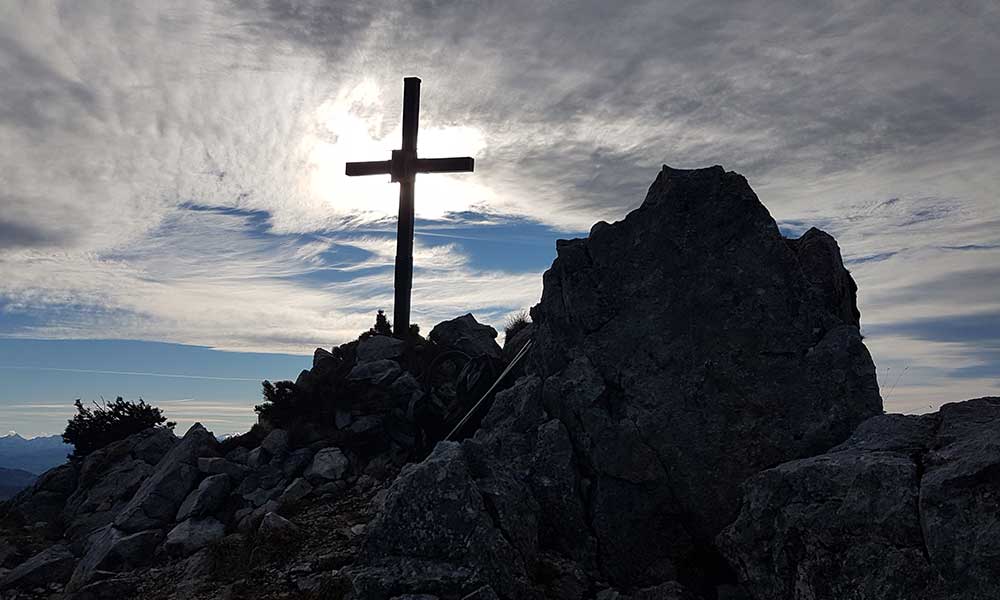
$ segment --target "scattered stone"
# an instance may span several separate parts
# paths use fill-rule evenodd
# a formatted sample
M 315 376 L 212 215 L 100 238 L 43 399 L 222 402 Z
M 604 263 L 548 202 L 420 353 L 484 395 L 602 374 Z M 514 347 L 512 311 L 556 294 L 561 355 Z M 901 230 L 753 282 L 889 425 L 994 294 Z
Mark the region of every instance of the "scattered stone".
M 342 479 L 346 474 L 349 468 L 349 460 L 339 448 L 333 447 L 321 449 L 315 456 L 311 464 L 305 471 L 304 475 L 311 483 L 320 484 L 326 481 L 332 481 Z
M 217 511 L 225 501 L 230 489 L 230 480 L 228 475 L 224 474 L 207 476 L 196 489 L 191 492 L 183 502 L 177 512 L 176 521 L 180 522 L 190 518 L 195 518 L 209 515 Z
M 184 557 L 189 556 L 208 545 L 212 541 L 223 538 L 225 534 L 225 526 L 212 516 L 199 519 L 188 519 L 175 526 L 167 535 L 164 547 L 167 553 L 173 556 Z
M 312 461 L 315 452 L 308 448 L 300 448 L 291 452 L 283 462 L 281 469 L 284 477 L 290 479 L 298 476 L 302 474 Z
M 293 504 L 297 502 L 311 493 L 314 487 L 301 477 L 296 479 L 290 484 L 285 489 L 278 500 L 282 505 Z
M 288 432 L 283 429 L 277 428 L 269 433 L 260 444 L 260 447 L 267 451 L 272 456 L 283 455 L 289 450 L 289 437 Z
M 295 536 L 299 531 L 298 527 L 288 520 L 274 512 L 268 512 L 263 517 L 258 530 L 258 536 L 268 540 L 291 538 Z
M 258 468 L 269 462 L 271 457 L 263 447 L 258 447 L 248 452 L 246 459 L 247 466 L 251 468 Z

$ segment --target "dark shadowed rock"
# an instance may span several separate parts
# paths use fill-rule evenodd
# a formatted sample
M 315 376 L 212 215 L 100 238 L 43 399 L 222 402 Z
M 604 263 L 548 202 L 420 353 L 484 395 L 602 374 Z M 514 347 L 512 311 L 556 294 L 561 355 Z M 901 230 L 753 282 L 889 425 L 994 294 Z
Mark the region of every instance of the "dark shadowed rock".
M 69 591 L 80 590 L 104 573 L 137 567 L 151 562 L 154 556 L 154 550 L 164 539 L 163 530 L 155 529 L 129 534 L 108 525 L 93 533 L 87 541 L 85 553 L 73 572 L 67 587 Z
M 992 397 L 945 405 L 940 410 L 941 423 L 930 452 L 923 457 L 924 474 L 920 485 L 920 512 L 929 559 L 933 570 L 967 594 L 980 594 L 984 597 L 1000 597 L 1000 398 Z
M 356 589 L 363 592 L 359 597 L 387 597 L 404 593 L 452 593 L 466 587 L 469 592 L 484 585 L 490 585 L 505 597 L 524 597 L 523 582 L 526 578 L 523 559 L 505 538 L 490 516 L 482 493 L 473 480 L 458 443 L 441 442 L 425 462 L 405 467 L 390 490 L 384 505 L 385 509 L 372 525 L 366 548 L 370 564 L 350 574 Z M 423 560 L 405 560 L 405 569 L 394 557 L 423 557 Z
M 390 336 L 380 335 L 374 335 L 359 342 L 356 350 L 358 363 L 369 362 L 386 359 L 396 359 L 403 355 L 406 345 L 404 341 Z
M 350 464 L 348 459 L 339 448 L 332 447 L 330 448 L 325 448 L 316 453 L 310 466 L 305 470 L 304 477 L 312 482 L 319 484 L 328 481 L 332 481 L 342 479 L 346 474 Z
M 38 522 L 53 523 L 59 516 L 67 500 L 77 487 L 78 475 L 77 467 L 72 463 L 67 463 L 48 470 L 36 479 L 30 487 L 21 491 L 8 501 L 6 508 L 8 513 L 29 524 Z
M 401 375 L 402 370 L 397 362 L 389 359 L 382 359 L 358 364 L 349 372 L 348 379 L 356 381 L 369 381 L 376 385 L 390 386 L 395 379 Z
M 434 342 L 446 348 L 458 350 L 472 357 L 486 356 L 495 359 L 499 359 L 501 355 L 501 349 L 495 340 L 498 334 L 495 329 L 487 325 L 478 323 L 471 313 L 457 318 L 437 324 L 429 334 L 429 338 Z
M 249 469 L 242 464 L 236 463 L 221 457 L 200 457 L 197 462 L 199 471 L 207 475 L 216 475 L 223 474 L 228 475 L 233 482 L 238 483 L 243 480 Z
M 817 231 L 799 248 L 785 240 L 743 177 L 716 167 L 686 172 L 664 167 L 641 206 L 620 222 L 593 228 L 588 238 L 558 242 L 558 257 L 545 275 L 542 302 L 531 310 L 535 327 L 533 359 L 544 379 L 544 407 L 567 427 L 579 461 L 591 470 L 591 519 L 606 569 L 616 582 L 661 581 L 699 545 L 706 545 L 737 513 L 740 482 L 762 468 L 822 451 L 844 440 L 858 423 L 882 410 L 873 363 L 861 340 L 854 313 L 843 308 L 853 289 L 833 239 Z M 662 539 L 674 540 L 663 549 Z
M 218 456 L 218 443 L 213 435 L 197 422 L 188 431 L 180 442 L 175 446 L 159 461 L 154 472 L 145 480 L 132 498 L 123 508 L 115 519 L 115 526 L 126 532 L 133 532 L 161 527 L 172 522 L 181 504 L 199 480 L 198 457 Z
M 532 309 L 534 345 L 526 361 L 527 377 L 497 396 L 476 437 L 447 452 L 439 446 L 420 472 L 401 476 L 392 486 L 383 519 L 373 522 L 370 535 L 373 565 L 395 561 L 401 570 L 413 559 L 486 573 L 489 560 L 472 558 L 496 533 L 514 551 L 506 581 L 481 578 L 505 598 L 518 584 L 571 595 L 605 582 L 628 593 L 678 580 L 695 592 L 714 596 L 717 585 L 733 578 L 713 546 L 715 535 L 738 515 L 741 482 L 760 470 L 826 450 L 845 440 L 860 422 L 882 411 L 873 364 L 859 334 L 853 283 L 832 237 L 815 230 L 797 241 L 786 240 L 742 176 L 716 167 L 688 172 L 664 167 L 641 206 L 619 223 L 595 225 L 588 238 L 557 242 L 558 257 L 545 275 L 542 301 Z M 404 530 L 394 513 L 417 521 L 436 502 L 463 516 L 442 516 L 433 528 Z M 462 337 L 451 330 L 470 327 L 471 316 L 436 327 L 430 339 L 453 345 Z M 417 492 L 416 480 L 429 478 L 422 488 L 450 489 L 446 497 Z M 464 559 L 455 558 L 452 542 L 462 549 Z
M 212 516 L 198 519 L 188 519 L 175 526 L 167 535 L 164 547 L 168 554 L 185 557 L 193 554 L 215 540 L 220 539 L 225 536 L 225 526 Z
M 271 456 L 284 455 L 289 450 L 289 434 L 285 429 L 276 428 L 269 433 L 262 441 L 260 447 L 267 451 Z
M 847 442 L 822 455 L 783 464 L 749 479 L 739 518 L 719 536 L 719 544 L 757 600 L 781 600 L 804 597 L 827 598 L 959 599 L 999 597 L 1000 589 L 1000 398 L 986 398 L 942 406 L 940 413 L 921 416 L 888 415 L 875 417 L 863 423 Z
M 182 521 L 189 518 L 207 516 L 220 509 L 230 491 L 230 481 L 227 474 L 219 474 L 207 477 L 185 498 L 177 512 L 176 521 Z
M 166 428 L 149 428 L 91 453 L 83 460 L 77 489 L 67 500 L 62 515 L 67 539 L 77 540 L 110 523 L 126 503 L 130 500 L 144 480 L 153 473 L 158 462 L 179 442 L 171 430 Z
M 52 583 L 64 583 L 70 578 L 77 560 L 67 546 L 58 544 L 46 549 L 25 561 L 5 575 L 0 580 L 0 591 L 15 588 L 29 589 L 40 586 L 46 586 Z

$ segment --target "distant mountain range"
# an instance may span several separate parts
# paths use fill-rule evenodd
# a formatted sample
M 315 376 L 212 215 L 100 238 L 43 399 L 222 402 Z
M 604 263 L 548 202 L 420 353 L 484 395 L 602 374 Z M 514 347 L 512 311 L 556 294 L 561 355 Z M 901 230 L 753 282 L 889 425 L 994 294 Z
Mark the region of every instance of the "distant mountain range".
M 20 490 L 29 486 L 36 480 L 37 476 L 30 472 L 18 469 L 9 469 L 0 467 L 0 501 L 7 499 L 13 496 Z
M 43 437 L 25 438 L 12 431 L 9 435 L 0 436 L 0 468 L 7 469 L 23 470 L 35 475 L 40 474 L 45 471 L 64 462 L 69 454 L 73 451 L 73 446 L 63 442 L 61 436 L 57 435 Z M 0 485 L 6 484 L 6 476 L 0 472 Z

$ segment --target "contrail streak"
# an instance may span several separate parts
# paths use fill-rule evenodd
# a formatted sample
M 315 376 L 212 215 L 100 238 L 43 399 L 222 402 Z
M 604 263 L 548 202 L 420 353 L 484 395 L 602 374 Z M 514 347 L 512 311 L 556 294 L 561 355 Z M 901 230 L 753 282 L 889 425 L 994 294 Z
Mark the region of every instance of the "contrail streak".
M 12 366 L 0 365 L 0 369 L 43 371 L 51 371 L 96 374 L 101 374 L 135 376 L 143 376 L 173 378 L 210 380 L 231 381 L 251 381 L 258 382 L 262 380 L 258 378 L 224 377 L 216 376 L 146 372 L 99 370 L 46 367 L 20 366 Z

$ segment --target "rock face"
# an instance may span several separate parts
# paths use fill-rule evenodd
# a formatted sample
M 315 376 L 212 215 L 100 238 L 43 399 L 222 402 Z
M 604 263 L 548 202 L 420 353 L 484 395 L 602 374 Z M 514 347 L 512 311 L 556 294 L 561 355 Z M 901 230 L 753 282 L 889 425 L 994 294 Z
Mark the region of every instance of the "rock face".
M 641 207 L 616 224 L 596 224 L 588 238 L 558 242 L 558 257 L 545 275 L 542 300 L 532 309 L 534 346 L 528 358 L 527 376 L 498 396 L 478 435 L 436 457 L 447 493 L 413 486 L 416 474 L 396 480 L 384 517 L 373 522 L 369 561 L 386 572 L 398 566 L 408 579 L 395 581 L 394 593 L 424 593 L 441 570 L 465 569 L 505 598 L 526 581 L 519 573 L 535 573 L 534 590 L 585 589 L 598 580 L 632 590 L 678 580 L 708 594 L 733 577 L 713 548 L 714 538 L 738 513 L 741 482 L 760 470 L 826 450 L 846 439 L 860 422 L 882 412 L 873 363 L 859 335 L 854 284 L 831 237 L 815 229 L 799 240 L 785 240 L 742 176 L 716 167 L 688 172 L 663 167 Z M 424 504 L 446 503 L 465 517 L 435 524 L 433 533 L 403 535 L 393 514 Z M 468 546 L 488 541 L 503 551 L 508 575 L 490 574 L 494 559 Z M 460 560 L 442 549 L 441 541 L 452 537 L 467 544 Z M 371 581 L 371 570 L 359 572 L 359 580 Z M 480 530 L 492 526 L 500 538 Z
M 191 427 L 182 440 L 159 461 L 155 469 L 115 518 L 115 526 L 125 532 L 133 532 L 161 527 L 173 521 L 181 504 L 198 482 L 200 475 L 198 464 L 199 457 L 207 457 L 218 453 L 218 443 L 212 434 L 198 423 Z
M 937 414 L 921 416 L 883 415 L 865 421 L 848 441 L 823 455 L 786 463 L 749 479 L 740 517 L 720 535 L 719 544 L 757 600 L 858 597 L 863 598 L 947 599 L 1000 597 L 1000 398 L 984 398 L 945 406 Z
M 62 516 L 68 538 L 76 540 L 111 522 L 117 513 L 133 495 L 145 479 L 152 474 L 157 463 L 179 442 L 171 430 L 164 428 L 153 428 L 128 437 L 91 453 L 83 461 L 77 488 L 67 501 Z

